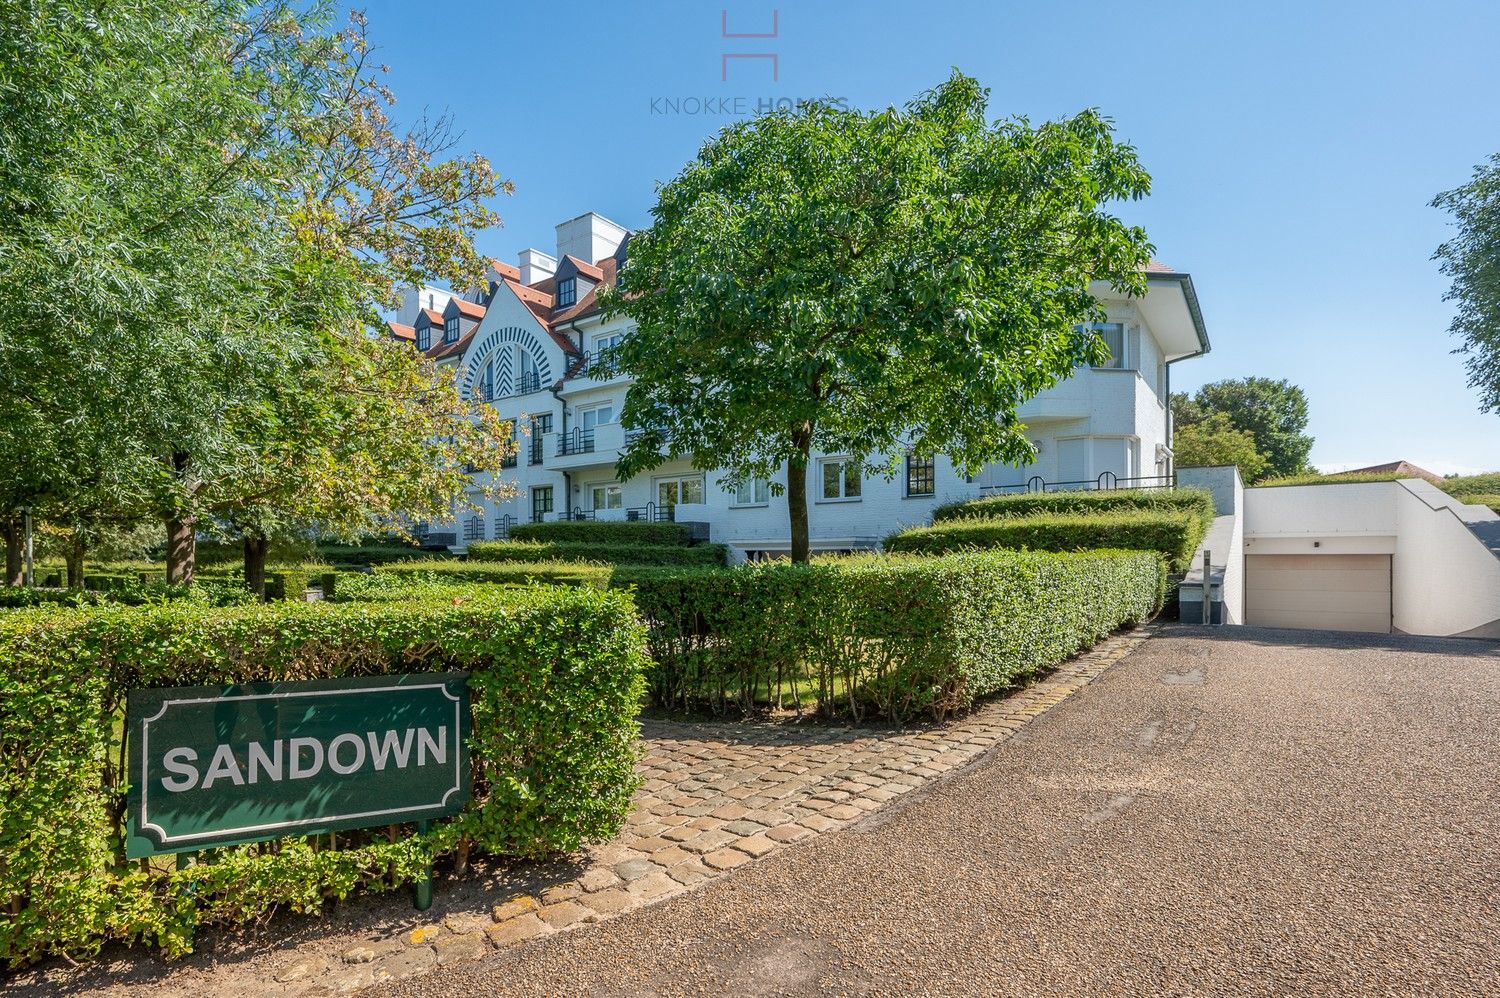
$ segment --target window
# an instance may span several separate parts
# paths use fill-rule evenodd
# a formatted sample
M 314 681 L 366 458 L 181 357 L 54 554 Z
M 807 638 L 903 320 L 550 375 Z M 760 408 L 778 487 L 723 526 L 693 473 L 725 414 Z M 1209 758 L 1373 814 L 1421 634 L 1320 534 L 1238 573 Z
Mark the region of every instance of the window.
M 1096 367 L 1104 369 L 1127 369 L 1125 328 L 1123 323 L 1096 323 L 1089 328 L 1103 340 L 1109 352 L 1109 359 Z
M 568 278 L 558 282 L 557 286 L 556 305 L 559 308 L 573 305 L 576 301 L 577 287 L 576 278 Z
M 681 503 L 702 503 L 704 499 L 704 489 L 702 475 L 657 479 L 657 504 L 666 508 Z
M 460 319 L 456 316 L 445 319 L 444 336 L 444 342 L 448 343 L 454 342 L 459 338 Z
M 848 459 L 834 459 L 821 462 L 822 487 L 821 494 L 823 500 L 857 499 L 862 495 L 861 467 L 859 463 Z
M 911 497 L 923 497 L 935 495 L 935 462 L 933 458 L 921 456 L 909 451 L 906 457 L 906 496 Z
M 766 479 L 752 478 L 740 483 L 736 486 L 734 503 L 741 506 L 762 505 L 769 503 L 769 483 Z
M 542 486 L 531 489 L 531 522 L 542 522 L 546 514 L 553 512 L 554 508 L 553 486 Z
M 517 393 L 522 394 L 540 390 L 540 375 L 534 357 L 528 350 L 521 348 L 519 359 L 519 381 Z
M 595 350 L 601 353 L 618 346 L 622 338 L 622 333 L 615 333 L 601 336 L 595 339 L 594 344 Z
M 585 433 L 592 432 L 597 426 L 614 423 L 614 414 L 613 403 L 597 406 L 589 409 L 581 410 L 580 415 L 581 426 Z
M 480 376 L 478 396 L 480 401 L 491 401 L 495 398 L 494 387 L 494 367 L 493 360 L 489 360 L 485 364 Z
M 418 349 L 424 352 L 431 348 L 431 332 L 430 325 L 422 325 L 418 327 L 416 335 Z
M 623 498 L 622 487 L 617 483 L 606 483 L 591 486 L 592 506 L 593 510 L 611 510 L 623 508 Z

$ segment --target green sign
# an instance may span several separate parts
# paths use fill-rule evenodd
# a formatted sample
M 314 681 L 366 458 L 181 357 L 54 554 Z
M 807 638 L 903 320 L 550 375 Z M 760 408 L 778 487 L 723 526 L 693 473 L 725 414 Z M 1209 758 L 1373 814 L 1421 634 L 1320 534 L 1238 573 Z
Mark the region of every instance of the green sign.
M 466 673 L 441 673 L 211 687 L 133 690 L 127 698 L 128 804 L 127 857 L 135 858 L 273 838 L 443 817 L 461 812 L 470 795 L 469 708 Z

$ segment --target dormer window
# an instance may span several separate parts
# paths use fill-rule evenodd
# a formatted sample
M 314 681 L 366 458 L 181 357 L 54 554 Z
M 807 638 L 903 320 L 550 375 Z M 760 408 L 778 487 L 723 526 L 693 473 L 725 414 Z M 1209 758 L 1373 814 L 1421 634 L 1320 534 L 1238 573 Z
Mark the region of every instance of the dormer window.
M 575 305 L 577 295 L 577 285 L 576 278 L 568 278 L 557 282 L 556 304 L 558 308 Z
M 444 343 L 450 343 L 455 342 L 459 337 L 460 320 L 457 315 L 446 318 L 445 322 L 444 331 Z
M 418 349 L 425 352 L 431 347 L 431 327 L 425 324 L 418 327 L 416 333 L 416 343 Z

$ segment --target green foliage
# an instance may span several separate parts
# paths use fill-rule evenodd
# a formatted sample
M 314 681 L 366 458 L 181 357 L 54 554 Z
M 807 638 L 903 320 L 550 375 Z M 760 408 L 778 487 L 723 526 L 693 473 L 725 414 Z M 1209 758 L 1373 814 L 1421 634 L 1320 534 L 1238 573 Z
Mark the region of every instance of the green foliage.
M 1440 262 L 1441 272 L 1453 281 L 1445 299 L 1456 303 L 1456 312 L 1449 331 L 1461 341 L 1457 351 L 1464 355 L 1469 385 L 1478 392 L 1481 410 L 1500 413 L 1500 153 L 1475 168 L 1469 182 L 1437 196 L 1431 204 L 1452 214 L 1458 233 L 1438 248 L 1433 257 Z
M 342 568 L 356 566 L 369 566 L 423 557 L 424 553 L 414 546 L 393 544 L 367 545 L 325 545 L 317 545 L 316 554 L 318 558 L 332 565 Z
M 1205 520 L 1193 513 L 1115 511 L 1084 514 L 1046 514 L 1004 519 L 970 519 L 947 521 L 930 526 L 906 530 L 885 540 L 886 551 L 926 554 L 940 554 L 974 548 L 999 548 L 1062 552 L 1113 549 L 1151 551 L 1160 554 L 1173 572 L 1185 571 L 1206 530 Z
M 540 582 L 576 585 L 608 586 L 613 573 L 608 565 L 574 562 L 488 562 L 432 559 L 375 566 L 374 575 L 423 582 L 463 583 L 472 582 L 523 585 Z M 341 577 L 340 589 L 344 581 Z
M 561 521 L 515 525 L 509 530 L 511 540 L 552 543 L 575 543 L 625 545 L 689 545 L 692 539 L 692 529 L 689 525 L 670 522 L 597 521 Z
M 1314 440 L 1304 432 L 1308 423 L 1308 401 L 1302 389 L 1288 381 L 1257 377 L 1221 381 L 1203 386 L 1191 397 L 1178 393 L 1171 398 L 1177 432 L 1207 421 L 1216 413 L 1223 413 L 1233 429 L 1248 433 L 1255 439 L 1254 450 L 1266 460 L 1261 476 L 1274 477 L 1306 473 L 1309 469 L 1308 459 Z M 1210 432 L 1222 431 L 1224 423 L 1210 423 Z M 1245 475 L 1247 481 L 1255 481 L 1254 476 Z M 1188 464 L 1179 458 L 1179 465 Z
M 0 959 L 18 964 L 47 954 L 88 955 L 110 940 L 144 940 L 175 956 L 190 949 L 193 929 L 208 922 L 240 923 L 263 917 L 276 906 L 310 912 L 357 889 L 388 890 L 414 877 L 428 860 L 464 844 L 492 854 L 527 857 L 575 850 L 584 841 L 611 837 L 624 821 L 638 777 L 634 773 L 635 716 L 642 691 L 644 635 L 627 594 L 589 589 L 471 587 L 462 598 L 337 605 L 283 603 L 215 611 L 185 605 L 0 613 L 0 912 Z M 464 814 L 421 838 L 405 833 L 392 843 L 382 831 L 340 833 L 338 851 L 298 839 L 212 851 L 207 864 L 172 874 L 125 864 L 120 852 L 123 794 L 118 721 L 129 688 L 264 681 L 447 670 L 471 672 L 475 797 Z
M 266 572 L 266 600 L 303 600 L 314 576 L 313 572 L 303 569 L 281 569 Z
M 706 569 L 664 570 L 634 579 L 637 604 L 649 624 L 652 702 L 670 708 L 753 709 L 758 691 L 782 690 L 805 683 L 823 712 L 903 720 L 922 715 L 943 718 L 980 698 L 1026 681 L 1118 627 L 1148 619 L 1161 605 L 1163 577 L 1160 559 L 1153 554 L 1115 552 L 1063 555 L 1005 552 L 968 552 L 941 558 L 866 556 L 812 563 L 748 565 L 725 571 Z
M 1309 472 L 1301 474 L 1267 478 L 1255 483 L 1256 487 L 1269 487 L 1303 485 L 1330 485 L 1387 482 L 1412 479 L 1416 476 L 1394 472 L 1374 472 L 1327 474 L 1316 472 Z
M 1477 493 L 1475 494 L 1465 494 L 1458 497 L 1463 503 L 1488 506 L 1498 514 L 1500 514 L 1500 493 L 1490 494 Z
M 1456 496 L 1475 494 L 1500 494 L 1500 471 L 1466 476 L 1457 476 L 1443 480 L 1439 485 L 1442 490 Z
M 1192 487 L 1169 489 L 1075 491 L 1002 495 L 949 503 L 934 509 L 932 516 L 934 523 L 955 519 L 978 518 L 1000 519 L 1031 516 L 1044 513 L 1071 514 L 1125 511 L 1169 511 L 1193 513 L 1207 524 L 1216 514 L 1211 493 L 1205 489 Z
M 721 544 L 704 544 L 691 547 L 641 544 L 626 545 L 571 542 L 545 543 L 522 541 L 497 541 L 493 542 L 471 542 L 466 550 L 469 562 L 500 562 L 585 561 L 615 564 L 664 565 L 724 565 L 727 558 L 727 548 Z
M 727 126 L 658 195 L 650 227 L 633 235 L 621 287 L 598 290 L 604 312 L 633 318 L 639 329 L 620 344 L 617 366 L 634 378 L 621 420 L 636 435 L 618 464 L 623 479 L 679 457 L 737 480 L 778 476 L 785 465 L 793 560 L 808 560 L 805 473 L 814 450 L 894 467 L 909 446 L 924 455 L 945 454 L 970 474 L 991 461 L 1028 461 L 1035 452 L 1014 412 L 1020 404 L 1105 355 L 1101 339 L 1080 325 L 1104 316 L 1092 282 L 1141 296 L 1150 249 L 1145 233 L 1109 213 L 1111 204 L 1148 194 L 1149 178 L 1132 147 L 1116 142 L 1110 122 L 1094 110 L 1034 126 L 1024 119 L 988 121 L 988 90 L 958 72 L 904 106 L 864 113 L 833 101 L 810 101 Z
M 84 590 L 44 589 L 9 587 L 0 588 L 0 608 L 34 607 L 48 605 L 78 607 L 112 604 L 127 606 L 161 605 L 178 601 L 216 607 L 241 606 L 255 602 L 254 594 L 248 591 L 242 583 L 232 580 L 200 580 L 191 586 L 167 585 L 164 581 L 143 579 L 139 574 L 121 575 L 87 575 Z
M 1180 426 L 1174 432 L 1172 445 L 1177 467 L 1203 467 L 1236 465 L 1243 481 L 1252 482 L 1262 475 L 1267 465 L 1267 458 L 1258 451 L 1255 437 L 1250 431 L 1237 429 L 1226 412 L 1213 412 L 1201 421 Z

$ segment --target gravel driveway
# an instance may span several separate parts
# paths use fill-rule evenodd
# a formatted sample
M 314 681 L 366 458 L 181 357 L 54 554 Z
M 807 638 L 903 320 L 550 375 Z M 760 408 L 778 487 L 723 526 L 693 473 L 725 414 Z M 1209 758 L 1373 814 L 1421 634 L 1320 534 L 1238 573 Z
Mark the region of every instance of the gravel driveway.
M 370 993 L 383 995 L 570 994 L 624 995 L 927 994 L 1040 995 L 1496 995 L 1500 982 L 1500 644 L 1234 628 L 1211 632 L 1170 628 L 976 764 L 843 830 L 778 852 L 696 892 L 609 922 L 569 932 Z

